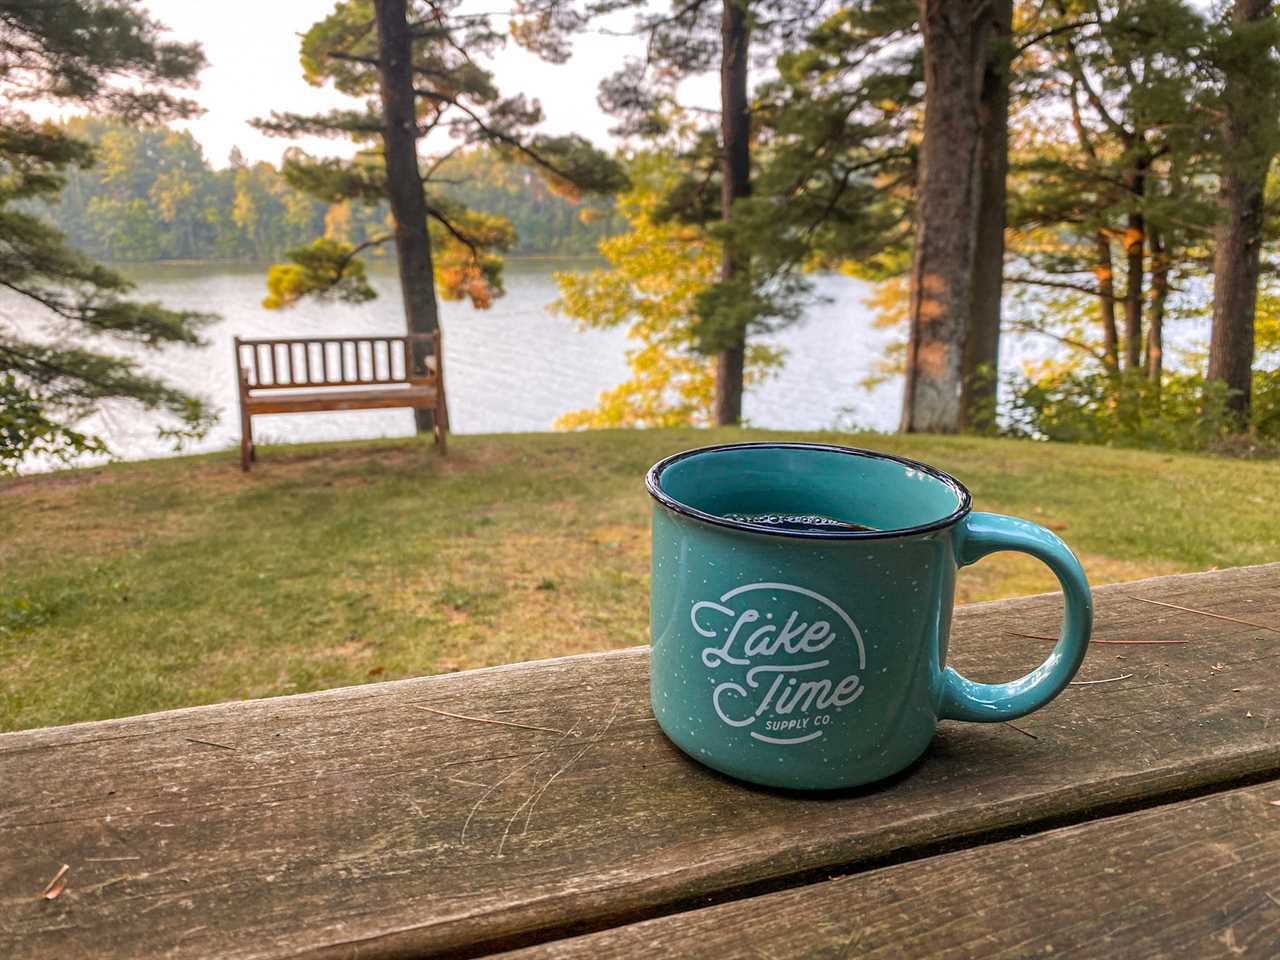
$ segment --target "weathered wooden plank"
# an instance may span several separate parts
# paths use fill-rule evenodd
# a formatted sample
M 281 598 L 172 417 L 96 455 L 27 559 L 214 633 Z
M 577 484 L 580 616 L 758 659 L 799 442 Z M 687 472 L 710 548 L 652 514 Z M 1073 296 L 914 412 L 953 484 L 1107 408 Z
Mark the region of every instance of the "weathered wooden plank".
M 733 898 L 925 851 L 939 844 L 1073 818 L 1241 777 L 1280 773 L 1280 634 L 1129 601 L 1129 593 L 1280 625 L 1280 564 L 1107 587 L 1097 591 L 1098 637 L 1190 640 L 1186 645 L 1094 648 L 1083 678 L 1133 674 L 1128 681 L 1074 688 L 1017 727 L 947 724 L 920 765 L 881 789 L 818 798 L 749 788 L 704 770 L 675 751 L 658 732 L 647 705 L 647 654 L 643 649 L 0 736 L 0 956 L 125 954 L 145 943 L 149 955 L 174 957 L 463 956 L 638 920 L 705 898 Z M 1007 677 L 1039 660 L 1044 645 L 1007 635 L 1055 630 L 1060 600 L 1040 597 L 962 608 L 953 637 L 953 658 L 976 679 Z M 63 895 L 45 902 L 39 893 L 63 862 L 71 865 Z M 525 724 L 538 729 L 450 719 L 420 707 Z
M 758 960 L 771 957 L 948 960 L 1019 960 L 1030 957 L 1163 958 L 1280 958 L 1280 804 L 1280 780 L 1267 784 L 1097 821 L 634 924 L 501 955 L 506 960 L 600 960 L 649 956 Z
M 254 415 L 261 414 L 337 410 L 412 407 L 432 408 L 436 402 L 436 392 L 433 386 L 410 385 L 400 388 L 387 386 L 374 389 L 280 394 L 272 396 L 252 396 L 246 399 L 246 408 Z
M 293 391 L 308 387 L 314 387 L 323 389 L 348 386 L 369 388 L 385 385 L 389 387 L 402 385 L 415 386 L 420 384 L 422 380 L 407 381 L 403 380 L 381 381 L 371 381 L 367 379 L 335 379 L 331 380 L 317 380 L 310 383 L 297 382 L 291 383 L 286 381 L 259 386 L 251 385 L 252 395 L 258 398 L 277 396 L 281 395 L 273 391 Z

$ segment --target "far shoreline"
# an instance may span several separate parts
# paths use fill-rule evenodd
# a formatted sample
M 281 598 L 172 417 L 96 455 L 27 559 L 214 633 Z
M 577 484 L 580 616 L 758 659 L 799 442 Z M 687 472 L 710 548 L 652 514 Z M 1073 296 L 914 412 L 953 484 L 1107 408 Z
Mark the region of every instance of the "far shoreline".
M 281 260 L 217 259 L 213 258 L 197 259 L 168 259 L 140 260 L 103 260 L 103 264 L 113 269 L 122 270 L 139 267 L 172 266 L 195 267 L 245 267 L 265 270 Z M 509 255 L 503 257 L 504 263 L 523 263 L 569 261 L 588 261 L 604 263 L 605 259 L 597 253 L 566 253 L 562 254 L 531 254 Z M 369 255 L 370 266 L 390 266 L 395 262 L 392 257 Z

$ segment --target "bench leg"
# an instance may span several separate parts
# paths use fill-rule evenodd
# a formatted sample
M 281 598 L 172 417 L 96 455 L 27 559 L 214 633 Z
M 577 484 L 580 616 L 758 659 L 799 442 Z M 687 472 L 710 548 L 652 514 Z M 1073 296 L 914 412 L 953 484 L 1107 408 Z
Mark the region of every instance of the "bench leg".
M 249 471 L 251 462 L 256 459 L 252 437 L 251 418 L 249 414 L 242 412 L 241 419 L 242 432 L 241 445 L 241 467 L 244 472 Z
M 447 438 L 449 427 L 447 407 L 447 402 L 441 385 L 438 389 L 435 410 L 435 441 L 442 455 L 447 452 Z

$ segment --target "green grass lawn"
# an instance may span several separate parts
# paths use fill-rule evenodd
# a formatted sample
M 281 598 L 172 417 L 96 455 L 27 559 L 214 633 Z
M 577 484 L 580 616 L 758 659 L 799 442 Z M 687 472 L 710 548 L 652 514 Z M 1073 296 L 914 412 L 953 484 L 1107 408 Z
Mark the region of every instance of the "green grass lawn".
M 1078 551 L 1094 583 L 1280 559 L 1280 464 L 986 439 L 682 430 L 455 437 L 443 460 L 425 443 L 414 440 L 266 449 L 253 473 L 242 476 L 232 454 L 134 463 L 8 481 L 0 494 L 0 729 L 17 729 L 240 698 L 257 697 L 645 643 L 649 504 L 641 482 L 646 467 L 670 452 L 715 442 L 782 437 L 862 445 L 925 460 L 954 473 L 972 489 L 978 509 L 1018 514 L 1053 527 Z M 988 599 L 1053 589 L 1048 573 L 1030 559 L 1000 554 L 962 573 L 962 600 Z

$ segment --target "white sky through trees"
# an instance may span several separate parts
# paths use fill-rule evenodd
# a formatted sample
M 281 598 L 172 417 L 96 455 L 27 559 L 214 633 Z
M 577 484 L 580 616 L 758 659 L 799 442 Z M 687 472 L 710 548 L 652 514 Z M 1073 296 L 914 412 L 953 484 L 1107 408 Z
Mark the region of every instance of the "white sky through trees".
M 207 159 L 216 167 L 225 167 L 230 149 L 236 145 L 249 160 L 278 163 L 283 149 L 292 144 L 321 155 L 350 154 L 355 147 L 344 139 L 299 138 L 295 140 L 266 137 L 247 125 L 249 119 L 277 110 L 307 113 L 353 104 L 351 100 L 329 89 L 312 87 L 304 82 L 298 58 L 301 33 L 332 10 L 336 0 L 219 0 L 215 3 L 186 0 L 146 0 L 141 4 L 170 29 L 172 39 L 201 41 L 208 61 L 193 97 L 207 110 L 200 118 L 171 125 L 190 130 L 204 148 Z M 641 40 L 592 32 L 576 39 L 573 58 L 564 65 L 547 64 L 510 41 L 492 62 L 480 62 L 492 69 L 503 96 L 522 93 L 541 102 L 547 119 L 539 130 L 554 134 L 577 132 L 604 146 L 612 141 L 607 132 L 613 121 L 595 104 L 599 80 L 619 68 L 627 55 L 643 53 Z M 73 116 L 78 110 L 38 104 L 19 105 L 38 117 Z M 472 0 L 465 7 L 478 12 L 506 10 L 508 0 Z M 632 20 L 630 14 L 609 24 L 615 30 L 626 29 Z M 505 29 L 505 16 L 494 17 L 495 28 Z M 715 103 L 715 86 L 706 91 Z

